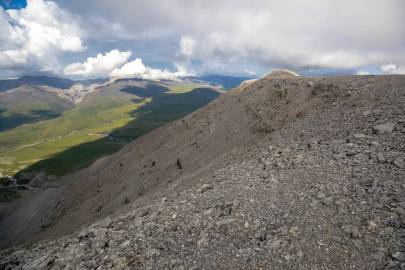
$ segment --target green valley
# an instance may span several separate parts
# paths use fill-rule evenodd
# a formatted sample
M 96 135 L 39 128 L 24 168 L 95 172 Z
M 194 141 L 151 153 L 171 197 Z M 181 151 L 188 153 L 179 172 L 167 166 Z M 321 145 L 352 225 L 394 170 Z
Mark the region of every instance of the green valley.
M 171 82 L 165 84 L 156 82 L 136 79 L 130 80 L 126 79 L 101 87 L 95 91 L 87 94 L 82 100 L 70 109 L 65 110 L 59 117 L 21 126 L 0 132 L 0 171 L 3 176 L 7 175 L 12 176 L 22 171 L 46 172 L 46 174 L 60 176 L 86 166 L 98 158 L 117 151 L 130 141 L 161 125 L 184 116 L 208 103 L 219 95 L 218 91 L 211 88 L 196 88 L 205 86 L 203 84 Z

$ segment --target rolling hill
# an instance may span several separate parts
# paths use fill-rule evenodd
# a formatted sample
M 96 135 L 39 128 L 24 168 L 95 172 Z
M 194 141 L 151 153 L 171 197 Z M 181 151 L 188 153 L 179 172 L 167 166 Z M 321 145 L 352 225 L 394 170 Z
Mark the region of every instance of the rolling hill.
M 64 91 L 60 89 L 43 86 L 32 86 L 24 85 L 0 93 L 0 132 L 20 126 L 25 124 L 29 124 L 48 119 L 54 118 L 60 116 L 65 111 L 73 107 L 73 102 L 63 97 Z
M 17 88 L 24 85 L 35 86 L 46 86 L 63 89 L 67 89 L 77 83 L 72 80 L 68 79 L 55 77 L 39 76 L 23 76 L 23 77 L 15 79 L 0 80 L 0 92 L 2 92 L 10 89 Z

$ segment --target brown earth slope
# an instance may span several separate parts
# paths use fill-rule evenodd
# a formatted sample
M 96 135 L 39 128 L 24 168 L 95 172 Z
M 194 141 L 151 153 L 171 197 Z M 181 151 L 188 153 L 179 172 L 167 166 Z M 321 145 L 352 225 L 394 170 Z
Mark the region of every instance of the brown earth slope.
M 64 179 L 61 195 L 49 202 L 54 208 L 41 219 L 42 231 L 32 236 L 29 243 L 45 238 L 42 242 L 3 251 L 1 264 L 4 269 L 38 267 L 57 269 L 69 266 L 74 269 L 347 269 L 400 269 L 405 267 L 405 181 L 405 76 L 363 76 L 320 78 L 299 77 L 289 73 L 278 72 L 228 92 L 198 111 L 180 120 L 157 129 L 136 140 L 116 154 L 98 161 L 90 167 Z

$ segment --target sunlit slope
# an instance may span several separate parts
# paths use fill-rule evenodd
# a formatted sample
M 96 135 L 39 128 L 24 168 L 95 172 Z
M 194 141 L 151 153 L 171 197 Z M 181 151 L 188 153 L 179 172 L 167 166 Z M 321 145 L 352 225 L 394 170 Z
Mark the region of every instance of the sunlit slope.
M 0 133 L 0 170 L 7 175 L 11 175 L 24 168 L 38 161 L 53 155 L 71 147 L 87 142 L 94 141 L 106 136 L 109 132 L 126 124 L 134 118 L 130 116 L 130 112 L 140 107 L 143 103 L 135 104 L 128 101 L 118 101 L 107 98 L 96 98 L 92 104 L 87 106 L 79 106 L 63 114 L 62 116 L 55 119 L 44 121 L 27 126 L 16 128 L 12 130 Z M 110 152 L 119 148 L 116 141 L 110 141 L 109 143 L 105 143 L 102 152 Z M 80 154 L 76 162 L 80 165 Z
M 217 96 L 218 92 L 211 89 L 197 89 L 193 91 L 190 86 L 175 86 L 189 90 L 184 93 L 173 93 L 171 89 L 155 83 L 142 81 L 130 82 L 119 82 L 102 88 L 97 91 L 86 96 L 83 101 L 70 110 L 64 112 L 60 117 L 0 132 L 0 172 L 4 175 L 12 175 L 24 169 L 39 171 L 45 171 L 49 174 L 62 175 L 67 172 L 84 167 L 99 157 L 116 151 L 131 140 L 155 128 L 168 122 L 181 117 L 203 106 Z
M 23 125 L 30 124 L 40 121 L 55 118 L 61 115 L 65 111 L 73 107 L 75 105 L 69 100 L 65 99 L 60 96 L 64 90 L 51 88 L 43 86 L 29 86 L 25 85 L 20 87 L 16 88 L 0 93 L 0 131 L 4 131 L 10 129 Z

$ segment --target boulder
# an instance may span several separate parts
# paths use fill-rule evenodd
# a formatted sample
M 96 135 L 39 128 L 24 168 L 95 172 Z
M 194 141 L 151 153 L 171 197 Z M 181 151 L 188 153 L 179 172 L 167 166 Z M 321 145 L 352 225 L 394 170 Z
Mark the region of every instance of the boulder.
M 395 124 L 393 123 L 386 123 L 378 125 L 377 125 L 373 127 L 373 131 L 376 133 L 381 133 L 379 134 L 388 133 L 392 133 L 395 127 Z

